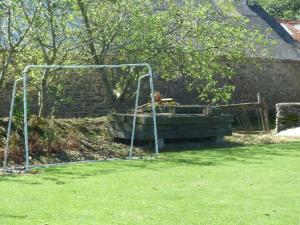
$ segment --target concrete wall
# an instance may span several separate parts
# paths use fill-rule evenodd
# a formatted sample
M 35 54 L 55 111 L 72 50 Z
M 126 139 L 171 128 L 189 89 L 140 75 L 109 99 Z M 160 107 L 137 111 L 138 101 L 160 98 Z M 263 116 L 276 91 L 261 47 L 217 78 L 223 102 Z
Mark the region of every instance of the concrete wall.
M 279 61 L 257 60 L 257 62 L 241 66 L 238 70 L 238 75 L 230 82 L 236 86 L 232 101 L 234 103 L 256 101 L 256 94 L 259 92 L 265 98 L 270 110 L 275 111 L 275 104 L 282 102 L 300 102 L 300 62 L 290 61 Z M 104 115 L 111 110 L 104 97 L 103 90 L 99 78 L 97 74 L 70 74 L 64 78 L 65 88 L 65 95 L 71 98 L 70 102 L 58 107 L 56 115 L 59 117 L 76 117 L 87 116 L 91 117 Z M 164 96 L 173 98 L 178 102 L 182 104 L 201 104 L 198 99 L 196 92 L 187 92 L 184 86 L 184 82 L 180 80 L 168 82 L 163 81 L 157 78 L 155 81 L 155 86 Z M 0 93 L 0 117 L 8 115 L 12 87 L 12 83 L 8 82 L 7 86 Z M 30 107 L 31 112 L 36 112 L 37 97 L 32 95 Z M 149 97 L 147 89 L 142 94 L 141 105 Z M 133 106 L 134 101 L 131 99 L 126 107 L 129 108 Z

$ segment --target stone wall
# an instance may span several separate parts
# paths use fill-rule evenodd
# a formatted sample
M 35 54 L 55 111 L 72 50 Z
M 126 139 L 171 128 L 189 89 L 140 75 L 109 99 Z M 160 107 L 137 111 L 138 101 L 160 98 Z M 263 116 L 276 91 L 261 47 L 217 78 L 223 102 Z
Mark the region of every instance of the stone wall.
M 104 95 L 102 86 L 98 75 L 93 73 L 86 74 L 66 73 L 63 77 L 62 81 L 64 88 L 64 97 L 66 100 L 62 103 L 58 104 L 55 111 L 56 111 L 55 116 L 64 118 L 69 117 L 93 117 L 101 115 L 106 115 L 110 111 L 109 106 L 106 100 Z M 8 114 L 12 91 L 13 86 L 13 82 L 11 81 L 6 84 L 4 89 L 0 93 L 0 117 L 7 116 Z M 37 114 L 38 112 L 38 97 L 32 90 L 29 94 L 29 109 L 30 113 Z M 53 105 L 53 99 L 49 99 L 46 107 L 49 114 L 52 109 Z M 19 85 L 19 91 L 22 87 L 22 84 Z M 22 107 L 19 104 L 18 108 Z
M 276 132 L 279 132 L 283 130 L 290 129 L 288 128 L 300 127 L 300 103 L 278 103 L 280 104 L 276 104 L 276 113 L 277 111 L 276 118 Z
M 237 70 L 238 75 L 229 83 L 235 84 L 236 88 L 232 99 L 232 103 L 248 102 L 256 101 L 256 94 L 260 93 L 267 103 L 270 110 L 275 112 L 275 104 L 281 102 L 300 102 L 300 61 L 281 61 L 257 60 L 256 62 L 241 66 Z M 70 74 L 64 78 L 65 88 L 65 95 L 70 97 L 71 101 L 62 105 L 57 108 L 57 117 L 93 117 L 105 114 L 111 110 L 104 96 L 102 87 L 99 78 L 98 74 Z M 184 82 L 181 80 L 166 82 L 157 78 L 155 80 L 155 89 L 160 91 L 164 97 L 169 97 L 173 98 L 178 102 L 182 104 L 201 104 L 198 99 L 196 92 L 189 92 L 185 89 Z M 12 82 L 8 82 L 7 87 L 0 92 L 0 117 L 7 116 L 9 109 L 12 86 Z M 145 85 L 142 94 L 140 103 L 142 104 L 149 99 L 149 90 Z M 36 113 L 37 109 L 37 97 L 32 95 L 30 107 L 31 112 Z M 125 107 L 129 108 L 133 106 L 135 100 L 131 99 Z
M 268 105 L 269 109 L 275 111 L 275 104 L 282 102 L 300 102 L 300 61 L 291 61 L 275 60 L 271 61 L 267 60 L 257 60 L 256 63 L 250 63 L 246 65 L 241 66 L 238 70 L 239 76 L 236 76 L 231 82 L 236 85 L 236 89 L 233 98 L 233 102 L 247 102 L 256 101 L 256 93 L 260 93 L 261 95 L 266 101 Z
M 56 107 L 56 111 L 55 116 L 65 118 L 88 117 L 93 117 L 105 115 L 112 110 L 104 94 L 99 75 L 95 73 L 69 74 L 65 73 L 62 80 L 64 88 L 64 97 L 68 100 Z M 166 82 L 157 77 L 154 81 L 155 89 L 160 91 L 165 97 L 170 97 L 175 99 L 182 104 L 194 104 L 198 102 L 197 93 L 193 92 L 188 92 L 185 88 L 184 82 L 179 80 Z M 13 85 L 13 81 L 10 81 L 0 93 L 0 117 L 8 116 Z M 140 93 L 140 105 L 150 101 L 150 93 L 149 82 L 144 79 L 141 87 L 142 91 Z M 29 102 L 29 109 L 30 113 L 37 114 L 38 112 L 38 99 L 37 95 L 31 92 Z M 134 107 L 135 99 L 133 94 L 132 97 L 123 103 L 120 110 L 126 111 L 129 109 Z M 50 113 L 53 104 L 53 100 L 49 100 L 46 107 Z M 21 83 L 18 89 L 21 89 L 22 85 Z M 18 108 L 22 109 L 20 104 Z

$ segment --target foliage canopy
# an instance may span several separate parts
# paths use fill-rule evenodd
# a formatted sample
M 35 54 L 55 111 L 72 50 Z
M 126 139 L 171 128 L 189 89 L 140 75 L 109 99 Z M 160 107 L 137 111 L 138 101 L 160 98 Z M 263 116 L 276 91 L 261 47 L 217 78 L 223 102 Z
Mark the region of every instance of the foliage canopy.
M 252 2 L 256 2 L 258 3 L 269 13 L 276 18 L 281 19 L 300 19 L 300 1 L 296 0 L 255 0 Z
M 247 26 L 247 20 L 240 16 L 230 15 L 222 10 L 234 7 L 232 2 L 223 3 L 220 8 L 208 3 L 200 6 L 196 1 L 186 1 L 180 5 L 175 1 L 157 1 L 145 0 L 131 1 L 117 0 L 113 1 L 107 0 L 102 1 L 94 0 L 65 0 L 61 1 L 35 0 L 30 2 L 23 0 L 14 1 L 5 0 L 8 12 L 17 10 L 11 7 L 12 3 L 24 14 L 18 14 L 18 20 L 33 33 L 24 34 L 24 44 L 21 50 L 13 52 L 14 59 L 6 67 L 9 75 L 15 77 L 15 73 L 11 72 L 12 68 L 29 63 L 55 64 L 109 64 L 147 62 L 152 65 L 156 74 L 167 80 L 174 79 L 182 79 L 190 89 L 196 89 L 199 93 L 199 99 L 203 102 L 227 102 L 234 88 L 226 83 L 234 74 L 234 66 L 256 53 L 257 45 L 265 45 L 266 39 L 257 31 L 248 31 Z M 129 71 L 110 71 L 110 76 L 102 72 L 100 76 L 107 99 L 113 104 L 121 102 L 127 97 L 132 97 L 134 80 L 140 71 Z M 53 81 L 48 75 L 49 71 L 45 71 L 42 75 L 37 73 L 34 78 L 36 90 L 40 93 L 40 107 L 42 107 Z M 10 37 L 14 37 L 14 33 L 2 26 L 0 31 Z M 10 25 L 7 16 L 3 15 L 5 25 Z M 120 73 L 128 74 L 127 78 L 120 79 Z M 2 47 L 4 54 L 9 50 Z

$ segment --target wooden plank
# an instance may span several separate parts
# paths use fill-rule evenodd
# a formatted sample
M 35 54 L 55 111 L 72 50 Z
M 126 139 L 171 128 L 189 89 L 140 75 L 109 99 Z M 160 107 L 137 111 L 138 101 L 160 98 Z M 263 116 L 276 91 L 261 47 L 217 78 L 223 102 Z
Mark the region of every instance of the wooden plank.
M 226 124 L 231 124 L 231 122 L 217 121 L 217 120 L 215 121 L 204 121 L 198 122 L 180 123 L 159 123 L 158 121 L 157 126 L 158 127 L 175 127 L 173 126 L 180 127 L 185 126 L 198 127 L 215 127 L 222 126 Z M 126 125 L 124 126 L 131 126 L 132 128 L 132 121 L 129 122 L 131 123 L 126 122 L 122 122 L 112 121 L 109 123 L 115 123 L 119 126 L 122 127 L 125 123 Z M 138 125 L 143 126 L 146 128 L 153 127 L 153 121 L 151 121 L 151 123 L 143 124 L 137 123 L 136 126 Z
M 225 110 L 229 110 L 246 109 L 255 109 L 259 107 L 260 103 L 256 102 L 252 103 L 245 103 L 235 104 L 225 105 L 221 105 L 213 106 L 213 108 L 217 108 Z
M 221 136 L 225 136 L 232 135 L 232 130 L 230 129 L 209 129 L 205 130 L 178 130 L 164 131 L 158 132 L 158 138 L 161 139 L 176 139 L 193 138 L 214 137 Z M 112 136 L 116 138 L 129 139 L 131 138 L 131 132 L 125 131 L 118 131 L 110 129 L 110 132 Z M 138 140 L 154 140 L 153 133 L 154 132 L 136 132 L 135 135 L 135 139 Z
M 266 130 L 266 124 L 265 119 L 263 115 L 263 108 L 262 101 L 260 93 L 257 93 L 257 95 L 259 107 L 258 110 L 259 108 L 260 118 L 262 123 L 262 127 L 265 132 Z
M 212 122 L 218 123 L 233 122 L 233 118 L 232 115 L 210 116 L 199 114 L 171 114 L 168 113 L 164 114 L 157 114 L 157 124 L 197 124 L 205 122 L 209 123 Z M 109 121 L 116 121 L 117 123 L 121 123 L 125 122 L 128 123 L 132 123 L 133 119 L 133 115 L 131 114 L 110 114 L 108 118 Z M 137 124 L 151 124 L 153 123 L 153 119 L 151 114 L 138 114 L 136 120 Z
M 166 131 L 175 129 L 190 130 L 212 129 L 221 128 L 227 128 L 231 129 L 231 123 L 205 123 L 201 124 L 192 124 L 184 125 L 186 124 L 180 125 L 158 125 L 157 128 L 158 131 Z M 124 123 L 118 123 L 110 122 L 113 124 L 111 125 L 115 130 L 124 131 L 131 131 L 132 129 L 132 124 Z M 145 124 L 145 125 L 138 124 L 135 129 L 137 130 L 135 131 L 146 131 L 153 132 L 153 124 L 149 125 Z
M 268 112 L 266 102 L 265 104 L 264 98 L 262 102 L 262 107 L 264 119 L 265 120 L 266 130 L 268 133 L 270 130 L 270 124 Z
M 175 111 L 175 114 L 206 114 L 204 113 L 206 106 L 194 105 L 178 105 L 180 106 L 176 106 L 174 107 Z

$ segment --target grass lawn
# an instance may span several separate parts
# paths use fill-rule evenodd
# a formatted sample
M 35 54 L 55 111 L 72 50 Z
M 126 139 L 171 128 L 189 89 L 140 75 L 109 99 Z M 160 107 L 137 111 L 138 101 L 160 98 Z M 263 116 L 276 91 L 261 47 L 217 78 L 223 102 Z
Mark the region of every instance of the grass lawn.
M 237 224 L 286 225 L 300 225 L 300 143 L 286 143 L 282 144 L 240 146 L 228 148 L 203 149 L 198 151 L 172 152 L 161 154 L 160 159 L 154 160 L 122 161 L 112 161 L 100 163 L 79 164 L 41 169 L 35 174 L 16 176 L 0 176 L 0 225 L 7 225 L 41 225 L 78 224 L 82 225 L 107 224 L 208 224 L 233 225 Z

